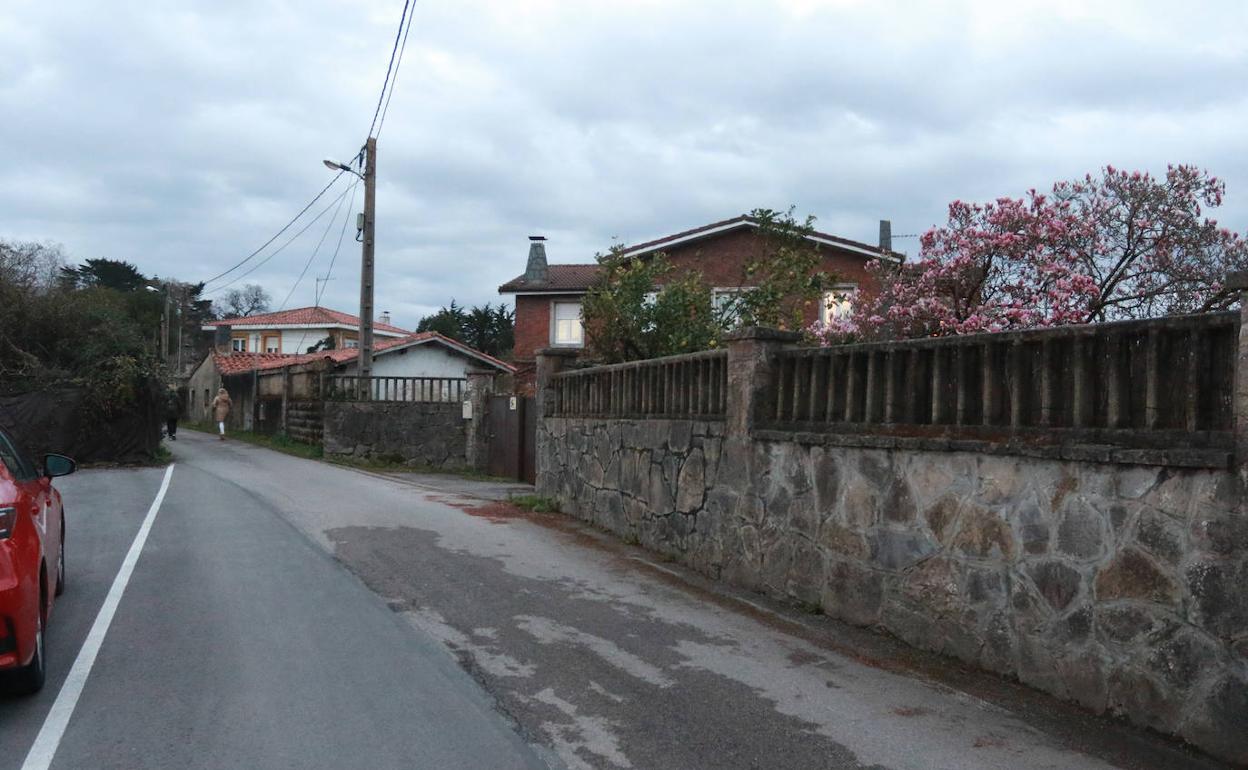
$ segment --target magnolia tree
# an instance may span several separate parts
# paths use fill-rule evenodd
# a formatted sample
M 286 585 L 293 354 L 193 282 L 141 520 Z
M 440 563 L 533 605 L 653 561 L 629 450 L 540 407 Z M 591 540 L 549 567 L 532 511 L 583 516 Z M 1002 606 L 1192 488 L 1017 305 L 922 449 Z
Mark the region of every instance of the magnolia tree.
M 857 339 L 895 339 L 970 333 L 1208 311 L 1230 307 L 1238 298 L 1221 284 L 1228 272 L 1248 267 L 1248 242 L 1203 215 L 1203 210 L 1221 205 L 1225 183 L 1191 166 L 1171 166 L 1163 178 L 1106 167 L 1100 177 L 1057 183 L 1048 195 L 1031 190 L 1024 199 L 1001 198 L 990 204 L 951 203 L 948 224 L 923 234 L 919 259 L 899 266 L 877 261 L 868 266 L 872 284 L 857 295 L 848 317 L 809 329 L 815 337 L 828 344 Z

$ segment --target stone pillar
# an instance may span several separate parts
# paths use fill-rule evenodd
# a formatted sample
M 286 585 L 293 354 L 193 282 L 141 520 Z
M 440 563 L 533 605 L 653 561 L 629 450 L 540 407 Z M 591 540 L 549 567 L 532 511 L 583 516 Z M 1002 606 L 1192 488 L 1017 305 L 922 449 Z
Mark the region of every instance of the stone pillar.
M 471 411 L 471 416 L 466 427 L 467 434 L 466 459 L 469 468 L 479 471 L 487 470 L 488 462 L 489 440 L 487 417 L 490 396 L 494 394 L 497 370 L 472 370 L 467 372 L 468 385 L 467 402 Z
M 799 340 L 801 334 L 762 327 L 746 327 L 728 334 L 728 377 L 726 435 L 730 437 L 747 438 L 751 429 L 766 418 L 768 398 L 775 364 L 775 355 L 778 350 Z
M 551 405 L 553 393 L 551 386 L 553 376 L 567 367 L 578 355 L 577 351 L 564 348 L 546 348 L 537 351 L 536 358 L 534 409 L 536 409 L 535 464 L 536 487 L 539 495 L 557 496 L 557 485 L 554 480 L 557 476 L 557 468 L 548 468 L 549 463 L 547 459 L 555 453 L 548 449 L 550 438 L 545 425 Z
M 564 369 L 578 354 L 578 350 L 565 348 L 545 348 L 537 351 L 536 360 L 535 403 L 539 424 L 547 415 L 547 406 L 551 380 L 555 374 Z
M 289 437 L 289 403 L 291 399 L 291 366 L 284 366 L 282 371 L 281 413 L 280 417 L 281 433 Z
M 1225 285 L 1227 289 L 1240 291 L 1240 325 L 1238 335 L 1238 348 L 1235 361 L 1235 385 L 1233 410 L 1235 421 L 1235 434 L 1236 464 L 1241 477 L 1248 477 L 1248 271 L 1236 271 L 1229 274 Z

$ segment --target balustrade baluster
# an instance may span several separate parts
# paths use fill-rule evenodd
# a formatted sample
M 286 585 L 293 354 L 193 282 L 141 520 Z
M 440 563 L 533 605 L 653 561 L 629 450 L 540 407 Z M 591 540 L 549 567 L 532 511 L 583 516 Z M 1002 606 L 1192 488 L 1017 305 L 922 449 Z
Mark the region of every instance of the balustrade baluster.
M 1055 414 L 1055 395 L 1057 374 L 1054 370 L 1054 360 L 1053 349 L 1055 342 L 1051 338 L 1045 337 L 1041 343 L 1040 402 L 1040 425 L 1044 427 L 1051 427 L 1057 424 L 1059 416 Z
M 991 426 L 996 424 L 1000 405 L 999 378 L 993 367 L 993 343 L 984 343 L 982 351 L 981 373 L 982 381 L 982 414 L 981 421 L 984 426 Z
M 1146 339 L 1145 364 L 1145 427 L 1150 430 L 1156 430 L 1162 423 L 1162 419 L 1160 399 L 1160 335 L 1158 329 L 1154 327 L 1149 329 Z
M 943 425 L 947 420 L 948 407 L 945 395 L 947 389 L 946 354 L 952 354 L 953 348 L 933 347 L 932 354 L 930 420 L 933 425 Z
M 1106 427 L 1110 429 L 1117 429 L 1123 426 L 1126 409 L 1122 398 L 1123 376 L 1122 368 L 1123 350 L 1121 335 L 1111 332 L 1106 339 L 1106 355 L 1104 361 L 1106 372 L 1107 406 Z
M 1201 421 L 1200 407 L 1201 403 L 1201 383 L 1199 377 L 1203 338 L 1197 329 L 1193 329 L 1187 333 L 1187 347 L 1185 371 L 1185 393 L 1186 397 L 1185 422 L 1186 429 L 1190 432 L 1194 432 L 1199 429 Z
M 863 422 L 868 424 L 876 422 L 877 409 L 880 398 L 878 382 L 879 378 L 877 361 L 879 354 L 874 350 L 867 350 L 866 355 L 866 377 Z
M 1007 363 L 1009 370 L 1010 426 L 1015 429 L 1022 427 L 1023 421 L 1024 386 L 1022 378 L 1022 368 L 1023 346 L 1021 341 L 1017 339 L 1009 345 Z

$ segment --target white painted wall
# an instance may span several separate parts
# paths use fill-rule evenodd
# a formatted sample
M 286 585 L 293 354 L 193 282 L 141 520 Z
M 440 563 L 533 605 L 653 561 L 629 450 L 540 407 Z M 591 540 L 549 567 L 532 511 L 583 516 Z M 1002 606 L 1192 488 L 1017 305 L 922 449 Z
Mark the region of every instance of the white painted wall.
M 286 354 L 299 354 L 306 353 L 307 349 L 331 334 L 331 330 L 327 328 L 317 329 L 281 330 L 281 353 Z
M 375 356 L 373 366 L 373 376 L 465 378 L 468 370 L 483 367 L 483 363 L 451 351 L 437 343 L 431 342 L 392 352 L 385 351 Z M 347 367 L 345 374 L 356 374 L 357 366 L 353 363 Z

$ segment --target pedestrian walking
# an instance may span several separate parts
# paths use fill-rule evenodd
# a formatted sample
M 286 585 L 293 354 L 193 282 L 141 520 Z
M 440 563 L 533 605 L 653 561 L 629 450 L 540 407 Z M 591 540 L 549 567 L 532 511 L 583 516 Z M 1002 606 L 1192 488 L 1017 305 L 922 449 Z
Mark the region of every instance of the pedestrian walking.
M 166 394 L 165 405 L 166 435 L 172 440 L 176 440 L 176 432 L 182 408 L 181 399 L 175 388 L 170 388 Z
M 227 419 L 232 407 L 232 401 L 226 389 L 222 387 L 218 391 L 216 396 L 211 403 L 214 419 L 218 424 L 220 440 L 225 440 L 225 420 Z

